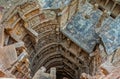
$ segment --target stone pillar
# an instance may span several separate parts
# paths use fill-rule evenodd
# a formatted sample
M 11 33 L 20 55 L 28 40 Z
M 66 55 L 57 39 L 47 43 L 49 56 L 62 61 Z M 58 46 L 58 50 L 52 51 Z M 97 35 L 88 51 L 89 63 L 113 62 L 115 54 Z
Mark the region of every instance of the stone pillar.
M 93 9 L 93 10 L 97 10 L 99 5 L 98 4 L 94 4 Z
M 57 68 L 53 67 L 50 69 L 50 74 L 52 75 L 52 79 L 56 79 L 56 69 Z
M 71 44 L 71 43 L 70 39 L 67 39 L 67 48 L 70 48 Z
M 107 10 L 105 10 L 101 16 L 99 20 L 97 25 L 96 25 L 98 29 L 101 25 L 102 25 L 103 21 L 107 18 L 109 14 Z

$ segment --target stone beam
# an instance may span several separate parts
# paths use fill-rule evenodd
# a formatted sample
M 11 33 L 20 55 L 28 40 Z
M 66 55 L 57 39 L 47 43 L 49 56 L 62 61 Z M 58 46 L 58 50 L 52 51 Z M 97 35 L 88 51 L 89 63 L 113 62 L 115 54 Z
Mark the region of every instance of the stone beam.
M 3 46 L 4 44 L 4 28 L 1 28 L 0 31 L 0 46 Z M 2 27 L 1 25 L 0 27 Z

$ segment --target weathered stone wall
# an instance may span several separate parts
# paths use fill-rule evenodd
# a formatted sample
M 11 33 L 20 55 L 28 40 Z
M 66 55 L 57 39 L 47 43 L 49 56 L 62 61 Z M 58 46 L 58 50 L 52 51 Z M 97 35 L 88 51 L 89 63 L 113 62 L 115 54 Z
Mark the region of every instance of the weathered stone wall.
M 83 73 L 86 73 L 92 75 L 99 75 L 99 68 L 100 64 L 107 60 L 109 60 L 114 66 L 118 66 L 120 62 L 119 61 L 119 50 L 115 53 L 110 56 L 109 56 L 103 51 L 99 48 L 99 45 L 95 47 L 92 53 L 90 54 L 87 53 L 77 45 L 70 39 L 60 32 L 60 27 L 64 28 L 64 27 L 71 19 L 73 15 L 77 12 L 79 4 L 79 0 L 73 0 L 69 5 L 62 8 L 56 10 L 52 9 L 53 10 L 49 9 L 45 10 L 39 5 L 35 1 L 31 1 L 20 3 L 22 4 L 17 4 L 10 9 L 4 16 L 2 20 L 2 26 L 5 31 L 2 30 L 0 34 L 0 39 L 1 37 L 0 43 L 2 48 L 0 49 L 1 53 L 0 53 L 2 58 L 2 54 L 3 56 L 2 50 L 5 50 L 5 54 L 2 60 L 7 62 L 6 58 L 7 60 L 8 58 L 11 63 L 6 63 L 8 64 L 7 66 L 5 62 L 1 62 L 6 67 L 1 69 L 3 69 L 1 73 L 2 76 L 7 75 L 9 71 L 9 73 L 8 77 L 26 78 L 30 78 L 30 72 L 29 67 L 31 70 L 31 75 L 33 76 L 37 71 L 40 67 L 45 66 L 47 70 L 47 72 L 49 72 L 51 67 L 56 67 L 57 71 L 58 74 L 62 74 L 70 79 L 75 79 L 73 78 L 79 79 L 80 75 Z M 105 76 L 110 77 L 114 72 L 116 73 L 120 71 L 118 71 L 113 69 L 112 73 L 107 74 L 103 72 Z M 15 59 L 11 59 L 12 57 L 9 58 L 10 55 L 6 53 L 12 53 L 10 52 L 15 53 L 11 55 L 16 58 Z M 116 16 L 120 12 L 114 12 L 114 8 L 113 10 L 113 15 Z M 5 68 L 9 68 L 7 70 L 8 72 L 3 72 Z M 104 68 L 105 72 L 108 70 Z M 107 3 L 106 1 L 106 7 L 109 2 Z M 86 3 L 83 0 L 82 3 Z M 82 74 L 83 78 L 84 79 L 84 74 L 83 75 Z M 88 78 L 92 78 L 94 77 L 90 77 Z M 112 7 L 113 8 L 116 6 Z

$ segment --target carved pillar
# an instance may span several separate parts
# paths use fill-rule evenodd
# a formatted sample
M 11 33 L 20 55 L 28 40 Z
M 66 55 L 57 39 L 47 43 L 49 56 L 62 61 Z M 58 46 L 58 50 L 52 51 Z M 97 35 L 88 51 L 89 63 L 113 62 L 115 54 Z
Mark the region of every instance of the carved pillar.
M 56 68 L 54 67 L 50 69 L 50 74 L 51 74 L 53 78 L 51 79 L 56 79 Z
M 101 16 L 96 26 L 97 26 L 98 29 L 102 24 L 104 20 L 108 17 L 108 13 L 106 9 Z
M 71 43 L 70 39 L 67 39 L 67 48 L 70 48 L 71 44 Z

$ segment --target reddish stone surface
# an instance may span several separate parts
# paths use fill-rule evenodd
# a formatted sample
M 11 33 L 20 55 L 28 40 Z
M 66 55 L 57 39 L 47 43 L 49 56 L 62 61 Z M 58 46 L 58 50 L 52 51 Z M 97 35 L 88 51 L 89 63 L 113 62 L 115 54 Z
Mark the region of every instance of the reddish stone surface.
M 116 67 L 114 66 L 110 63 L 106 62 L 107 63 L 103 63 L 100 67 L 100 70 L 102 70 L 98 73 L 101 73 L 99 75 L 91 76 L 89 74 L 83 73 L 80 78 L 81 79 L 120 79 L 120 67 Z

